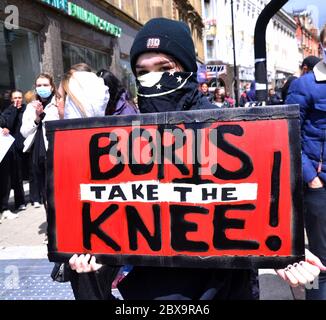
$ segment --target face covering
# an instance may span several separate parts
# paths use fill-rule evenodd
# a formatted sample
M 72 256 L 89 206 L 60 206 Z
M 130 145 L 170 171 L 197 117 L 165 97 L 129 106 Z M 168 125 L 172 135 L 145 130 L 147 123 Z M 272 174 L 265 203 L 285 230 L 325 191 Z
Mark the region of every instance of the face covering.
M 51 87 L 36 87 L 36 91 L 39 96 L 44 99 L 48 98 L 52 93 Z
M 195 95 L 198 91 L 197 89 L 198 85 L 196 77 L 196 73 L 190 72 L 174 72 L 151 72 L 141 76 L 137 77 L 136 81 L 138 92 L 138 104 L 141 113 L 147 113 L 164 112 L 186 110 L 191 108 Z

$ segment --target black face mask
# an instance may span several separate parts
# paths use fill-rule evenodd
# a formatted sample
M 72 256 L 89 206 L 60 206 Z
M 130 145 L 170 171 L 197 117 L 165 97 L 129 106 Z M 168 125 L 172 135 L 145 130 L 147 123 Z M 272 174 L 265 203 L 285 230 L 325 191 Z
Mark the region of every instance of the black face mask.
M 163 112 L 187 110 L 191 108 L 194 103 L 195 103 L 198 96 L 198 86 L 196 73 L 188 72 L 151 72 L 137 78 L 136 80 L 138 91 L 138 102 L 140 113 L 148 113 Z

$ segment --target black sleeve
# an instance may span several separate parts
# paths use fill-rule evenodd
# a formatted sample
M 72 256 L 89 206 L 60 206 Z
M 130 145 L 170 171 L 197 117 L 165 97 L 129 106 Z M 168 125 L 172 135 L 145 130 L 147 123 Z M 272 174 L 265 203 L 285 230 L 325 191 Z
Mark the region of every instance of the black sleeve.
M 111 291 L 111 287 L 112 283 L 116 276 L 120 268 L 119 266 L 115 266 L 103 265 L 99 270 L 95 272 L 85 273 L 78 273 L 75 271 L 71 272 L 70 280 L 74 295 L 76 300 L 115 300 L 116 298 L 112 295 Z
M 5 128 L 6 127 L 6 123 L 5 119 L 1 114 L 0 116 L 0 126 L 1 128 Z
M 13 131 L 16 118 L 17 114 L 17 108 L 16 108 L 12 105 L 8 107 L 3 111 L 2 115 L 5 120 L 5 127 L 9 129 L 11 131 Z

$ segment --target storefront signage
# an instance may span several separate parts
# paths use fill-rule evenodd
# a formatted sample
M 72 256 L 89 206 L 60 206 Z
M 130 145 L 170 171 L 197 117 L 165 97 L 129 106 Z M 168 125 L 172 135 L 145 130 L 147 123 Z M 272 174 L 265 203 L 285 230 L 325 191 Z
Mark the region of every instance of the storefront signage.
M 117 37 L 121 37 L 122 29 L 99 17 L 93 13 L 76 4 L 71 2 L 67 0 L 40 0 L 44 3 L 55 8 L 64 12 L 70 16 L 78 19 L 101 30 L 106 32 Z
M 128 264 L 137 265 L 250 268 L 255 267 L 283 267 L 301 258 L 304 251 L 301 191 L 299 107 L 295 106 L 273 108 L 241 108 L 230 110 L 214 110 L 179 112 L 130 116 L 49 121 L 46 125 L 49 144 L 48 161 L 48 215 L 49 260 L 54 261 L 67 261 L 75 253 L 88 253 L 96 255 L 99 262 L 120 265 Z
M 244 80 L 251 81 L 255 79 L 254 72 L 255 71 L 254 68 L 239 67 L 239 76 L 240 80 Z
M 206 73 L 207 79 L 210 79 L 216 77 L 217 79 L 220 75 L 224 74 L 227 74 L 227 69 L 226 65 L 206 65 Z

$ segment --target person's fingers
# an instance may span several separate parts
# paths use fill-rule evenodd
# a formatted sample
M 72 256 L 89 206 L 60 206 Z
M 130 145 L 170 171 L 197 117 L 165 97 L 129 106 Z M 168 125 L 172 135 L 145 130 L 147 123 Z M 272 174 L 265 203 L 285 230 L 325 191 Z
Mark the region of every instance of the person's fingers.
M 33 101 L 33 106 L 36 110 L 40 105 L 39 101 L 35 101 L 34 103 Z
M 326 271 L 326 266 L 324 266 L 320 259 L 315 255 L 308 250 L 307 249 L 305 250 L 306 262 L 307 262 L 318 267 L 320 270 L 325 271 Z
M 295 264 L 294 267 L 307 281 L 308 282 L 313 282 L 315 278 L 315 276 L 311 273 L 310 272 L 308 269 L 304 268 L 302 264 L 298 263 L 299 264 Z
M 279 269 L 275 270 L 278 275 L 291 286 L 294 287 L 298 286 L 299 284 L 298 280 L 297 280 L 289 270 L 288 267 L 284 269 Z
M 316 266 L 311 264 L 304 261 L 300 261 L 299 264 L 300 265 L 305 269 L 311 273 L 314 277 L 317 277 L 319 275 L 320 271 L 319 267 Z
M 83 254 L 81 255 L 77 258 L 75 263 L 76 265 L 76 269 L 77 273 L 79 273 L 83 272 L 83 269 L 82 262 L 85 256 Z
M 71 269 L 74 270 L 76 270 L 77 266 L 76 268 L 76 260 L 78 256 L 79 255 L 75 254 L 69 259 L 69 264 Z
M 282 279 L 286 281 L 287 279 L 286 275 L 285 274 L 285 270 L 283 269 L 275 269 L 275 271 Z
M 305 284 L 308 282 L 307 280 L 297 269 L 298 264 L 296 263 L 292 264 L 294 265 L 289 265 L 287 268 L 290 273 L 296 278 L 299 283 L 300 284 L 304 285 Z M 288 277 L 288 274 L 287 275 Z
M 95 270 L 96 266 L 96 260 L 95 256 L 92 256 L 90 262 L 90 266 L 92 271 L 97 271 Z
M 4 135 L 8 135 L 10 131 L 9 130 L 8 128 L 4 128 L 3 127 L 2 132 Z
M 91 268 L 89 264 L 90 256 L 91 258 L 90 254 L 86 254 L 84 258 L 81 263 L 83 271 L 84 272 L 88 272 L 92 269 Z
M 86 254 L 81 261 L 81 266 L 83 269 L 87 269 L 89 260 L 90 258 L 90 254 Z
M 291 266 L 288 266 L 288 267 L 284 269 L 284 273 L 286 278 L 285 280 L 289 285 L 293 287 L 297 287 L 299 284 L 299 282 L 297 278 L 290 272 Z
M 91 271 L 95 271 L 99 270 L 102 266 L 102 264 L 100 264 L 96 263 L 96 257 L 94 256 L 93 255 L 90 261 Z

